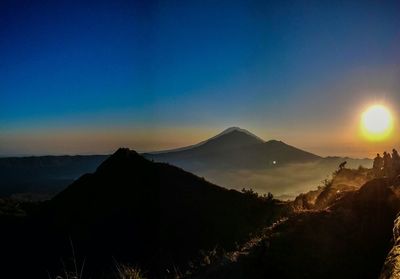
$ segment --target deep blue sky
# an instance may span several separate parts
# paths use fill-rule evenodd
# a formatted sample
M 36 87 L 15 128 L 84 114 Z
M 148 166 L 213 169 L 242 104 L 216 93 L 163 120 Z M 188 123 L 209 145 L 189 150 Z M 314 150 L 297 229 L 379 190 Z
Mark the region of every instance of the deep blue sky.
M 400 1 L 189 1 L 34 1 L 2 0 L 0 6 L 0 155 L 22 154 L 99 153 L 110 152 L 120 144 L 141 150 L 159 149 L 193 143 L 232 125 L 247 128 L 265 138 L 277 138 L 321 154 L 366 154 L 371 150 L 357 142 L 354 122 L 363 108 L 372 102 L 385 102 L 395 111 L 399 110 L 400 94 Z

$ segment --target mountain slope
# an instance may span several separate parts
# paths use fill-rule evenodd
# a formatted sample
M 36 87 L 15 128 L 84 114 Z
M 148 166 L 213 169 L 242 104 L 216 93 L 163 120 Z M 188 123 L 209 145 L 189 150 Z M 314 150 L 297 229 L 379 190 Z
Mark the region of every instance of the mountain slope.
M 385 258 L 393 244 L 392 239 L 392 231 L 393 223 L 400 208 L 400 183 L 397 179 L 380 178 L 368 181 L 357 190 L 349 191 L 323 209 L 317 210 L 298 211 L 264 237 L 248 254 L 236 261 L 222 265 L 217 268 L 207 268 L 196 276 L 188 278 L 206 279 L 229 278 L 235 279 L 246 278 L 260 279 L 265 278 L 361 278 L 378 278 L 384 264 Z M 385 268 L 381 278 L 398 278 L 389 276 L 396 272 L 393 268 L 398 261 L 398 257 L 395 246 L 387 259 Z M 395 236 L 399 235 L 395 230 Z
M 184 268 L 191 258 L 196 257 L 200 249 L 212 249 L 217 245 L 225 249 L 233 248 L 235 243 L 244 239 L 251 233 L 271 221 L 273 216 L 272 209 L 278 208 L 273 201 L 264 201 L 254 197 L 214 185 L 192 174 L 170 165 L 151 162 L 134 152 L 126 149 L 120 149 L 100 165 L 95 173 L 84 175 L 50 201 L 31 218 L 30 235 L 17 238 L 27 239 L 20 247 L 25 253 L 21 256 L 19 252 L 15 257 L 35 270 L 39 265 L 51 271 L 59 267 L 59 259 L 70 255 L 69 237 L 79 250 L 80 255 L 84 255 L 88 260 L 84 268 L 96 277 L 111 271 L 114 267 L 113 258 L 123 262 L 138 264 L 149 272 L 153 278 L 165 273 L 166 268 L 180 267 Z M 10 251 L 16 250 L 13 242 Z M 43 264 L 33 261 L 36 257 Z

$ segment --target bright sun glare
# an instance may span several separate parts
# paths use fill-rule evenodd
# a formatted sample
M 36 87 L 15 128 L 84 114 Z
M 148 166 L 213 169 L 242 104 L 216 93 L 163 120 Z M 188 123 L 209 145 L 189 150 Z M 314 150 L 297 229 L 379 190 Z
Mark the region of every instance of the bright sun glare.
M 386 139 L 390 134 L 392 130 L 393 126 L 393 118 L 391 113 L 388 108 L 382 105 L 373 105 L 368 108 L 362 115 L 362 122 L 361 124 L 363 133 L 366 138 L 373 141 L 380 141 Z

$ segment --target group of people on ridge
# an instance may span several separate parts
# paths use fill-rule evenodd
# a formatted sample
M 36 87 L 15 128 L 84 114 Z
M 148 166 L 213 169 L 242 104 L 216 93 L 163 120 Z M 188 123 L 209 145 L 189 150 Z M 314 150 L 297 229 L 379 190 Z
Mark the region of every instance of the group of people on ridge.
M 400 174 L 400 156 L 397 150 L 393 148 L 392 153 L 392 154 L 385 152 L 384 152 L 382 157 L 379 153 L 378 153 L 376 158 L 374 159 L 373 166 L 373 170 L 375 177 L 387 177 L 392 178 Z

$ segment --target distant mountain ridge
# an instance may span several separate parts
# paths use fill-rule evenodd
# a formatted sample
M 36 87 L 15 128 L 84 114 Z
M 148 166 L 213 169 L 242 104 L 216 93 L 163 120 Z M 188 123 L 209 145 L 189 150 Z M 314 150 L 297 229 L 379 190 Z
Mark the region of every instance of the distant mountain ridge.
M 167 162 L 181 167 L 190 171 L 196 171 L 210 169 L 262 169 L 272 167 L 277 164 L 281 165 L 290 163 L 301 162 L 307 162 L 320 159 L 321 157 L 286 144 L 281 141 L 271 140 L 266 142 L 260 138 L 246 130 L 236 127 L 232 127 L 211 138 L 198 144 L 178 149 L 153 153 L 145 153 L 144 156 L 150 159 L 161 162 Z
M 324 178 L 335 170 L 338 164 L 346 160 L 349 167 L 356 168 L 360 165 L 370 167 L 372 163 L 369 159 L 358 160 L 349 158 L 333 157 L 322 158 L 319 156 L 289 145 L 281 141 L 275 140 L 265 141 L 247 130 L 237 127 L 231 127 L 212 137 L 197 144 L 171 150 L 143 153 L 145 157 L 156 162 L 164 162 L 175 165 L 227 188 L 241 189 L 245 187 L 251 187 L 261 193 L 271 192 L 285 199 L 292 198 L 317 186 Z M 52 196 L 62 190 L 83 174 L 92 172 L 110 155 L 84 155 L 80 156 L 48 156 L 0 158 L 0 197 L 17 196 L 33 197 L 39 199 Z
M 66 187 L 84 173 L 92 172 L 110 155 L 80 155 L 70 156 L 67 155 L 63 156 L 41 156 L 19 157 L 8 157 L 0 158 L 0 196 L 8 196 L 13 194 L 26 193 L 55 194 Z
M 341 162 L 346 161 L 349 168 L 357 168 L 361 165 L 365 167 L 371 167 L 372 163 L 371 159 L 356 159 L 336 157 L 323 157 L 295 147 L 278 140 L 271 140 L 265 141 L 248 131 L 237 127 L 231 127 L 213 137 L 197 144 L 177 149 L 158 152 L 153 152 L 142 154 L 147 158 L 157 162 L 167 162 L 204 177 L 217 184 L 228 188 L 241 189 L 245 187 L 250 187 L 261 193 L 271 192 L 284 199 L 293 199 L 299 194 L 310 190 L 316 187 L 336 169 Z

